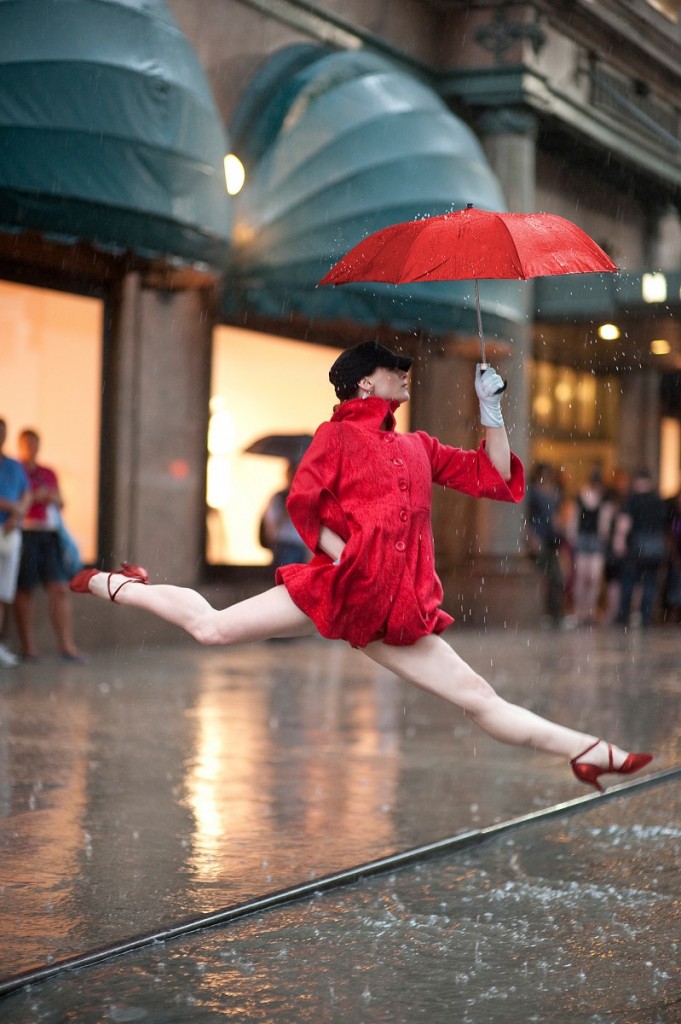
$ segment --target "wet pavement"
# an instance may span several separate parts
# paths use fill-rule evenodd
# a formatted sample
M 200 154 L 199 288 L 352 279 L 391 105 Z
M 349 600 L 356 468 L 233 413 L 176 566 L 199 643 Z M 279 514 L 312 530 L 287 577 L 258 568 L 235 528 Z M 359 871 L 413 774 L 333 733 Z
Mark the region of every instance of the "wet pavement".
M 96 653 L 88 665 L 64 665 L 51 658 L 0 674 L 0 980 L 81 954 L 408 849 L 540 810 L 588 794 L 557 759 L 495 744 L 443 701 L 404 684 L 345 645 L 310 639 L 215 651 L 183 646 Z M 612 1021 L 670 1024 L 681 1020 L 678 779 L 674 775 L 491 839 L 487 843 L 135 952 L 37 984 L 0 1000 L 2 1022 L 179 1021 L 298 1021 L 381 1022 Z M 681 763 L 679 629 L 668 627 L 646 631 L 450 631 L 448 640 L 507 697 L 555 719 L 656 753 L 653 775 Z

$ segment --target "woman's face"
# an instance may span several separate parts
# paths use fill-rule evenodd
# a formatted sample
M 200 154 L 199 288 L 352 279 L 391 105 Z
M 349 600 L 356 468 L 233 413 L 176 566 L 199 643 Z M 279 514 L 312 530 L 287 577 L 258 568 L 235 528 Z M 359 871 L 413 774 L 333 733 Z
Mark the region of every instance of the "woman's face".
M 389 401 L 396 401 L 400 403 L 408 401 L 410 396 L 409 389 L 409 371 L 377 367 L 371 374 L 362 379 L 359 383 L 374 396 Z

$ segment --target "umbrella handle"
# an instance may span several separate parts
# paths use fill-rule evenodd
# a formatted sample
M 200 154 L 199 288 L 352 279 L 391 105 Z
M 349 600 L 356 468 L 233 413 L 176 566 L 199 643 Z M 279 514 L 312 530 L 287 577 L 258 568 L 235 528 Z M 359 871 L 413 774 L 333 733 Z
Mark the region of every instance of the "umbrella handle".
M 504 380 L 502 386 L 496 390 L 494 394 L 497 395 L 503 393 L 507 389 L 508 385 L 508 381 Z M 488 364 L 484 363 L 480 363 L 481 374 L 485 372 L 489 368 L 490 368 Z
M 485 346 L 482 325 L 480 304 L 478 280 L 474 278 L 474 287 L 479 338 L 481 349 L 481 359 L 480 364 L 482 374 L 488 367 L 486 361 Z M 504 380 L 503 386 L 496 391 L 495 394 L 500 394 L 504 392 L 508 386 L 508 382 Z

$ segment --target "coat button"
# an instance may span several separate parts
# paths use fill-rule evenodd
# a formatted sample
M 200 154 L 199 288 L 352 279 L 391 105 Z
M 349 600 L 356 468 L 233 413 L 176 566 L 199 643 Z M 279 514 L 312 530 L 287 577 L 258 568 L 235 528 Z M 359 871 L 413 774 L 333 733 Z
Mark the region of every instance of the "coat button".
M 399 513 L 399 517 L 402 522 L 406 522 L 408 519 L 408 514 L 406 510 L 402 509 Z
M 404 479 L 400 479 L 398 482 L 399 489 L 404 492 L 405 491 L 407 491 L 408 487 L 408 482 Z
M 406 549 L 406 543 L 403 541 L 397 541 L 395 544 L 395 549 L 399 552 L 404 552 Z
M 402 466 L 405 464 L 404 463 L 403 459 L 399 458 L 394 458 L 392 461 L 395 466 Z
M 383 439 L 385 442 L 390 443 L 394 442 L 395 439 L 393 434 L 387 433 L 385 433 Z

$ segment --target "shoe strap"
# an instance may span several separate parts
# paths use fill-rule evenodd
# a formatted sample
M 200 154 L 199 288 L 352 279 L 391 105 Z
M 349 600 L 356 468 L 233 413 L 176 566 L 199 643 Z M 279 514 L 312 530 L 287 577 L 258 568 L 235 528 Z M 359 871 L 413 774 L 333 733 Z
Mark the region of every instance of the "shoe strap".
M 116 589 L 112 593 L 111 584 L 112 576 L 119 573 L 112 573 L 114 572 L 108 574 L 107 583 L 107 588 L 110 600 L 114 603 L 117 596 L 121 589 L 129 583 L 142 583 L 143 581 L 137 577 L 131 577 L 123 580 Z
M 583 757 L 587 754 L 592 750 L 596 748 L 601 741 L 600 737 L 592 744 L 584 750 L 579 754 L 575 756 L 570 763 L 573 764 L 578 763 L 582 757 Z M 609 746 L 610 753 L 610 757 L 612 757 L 610 745 Z

